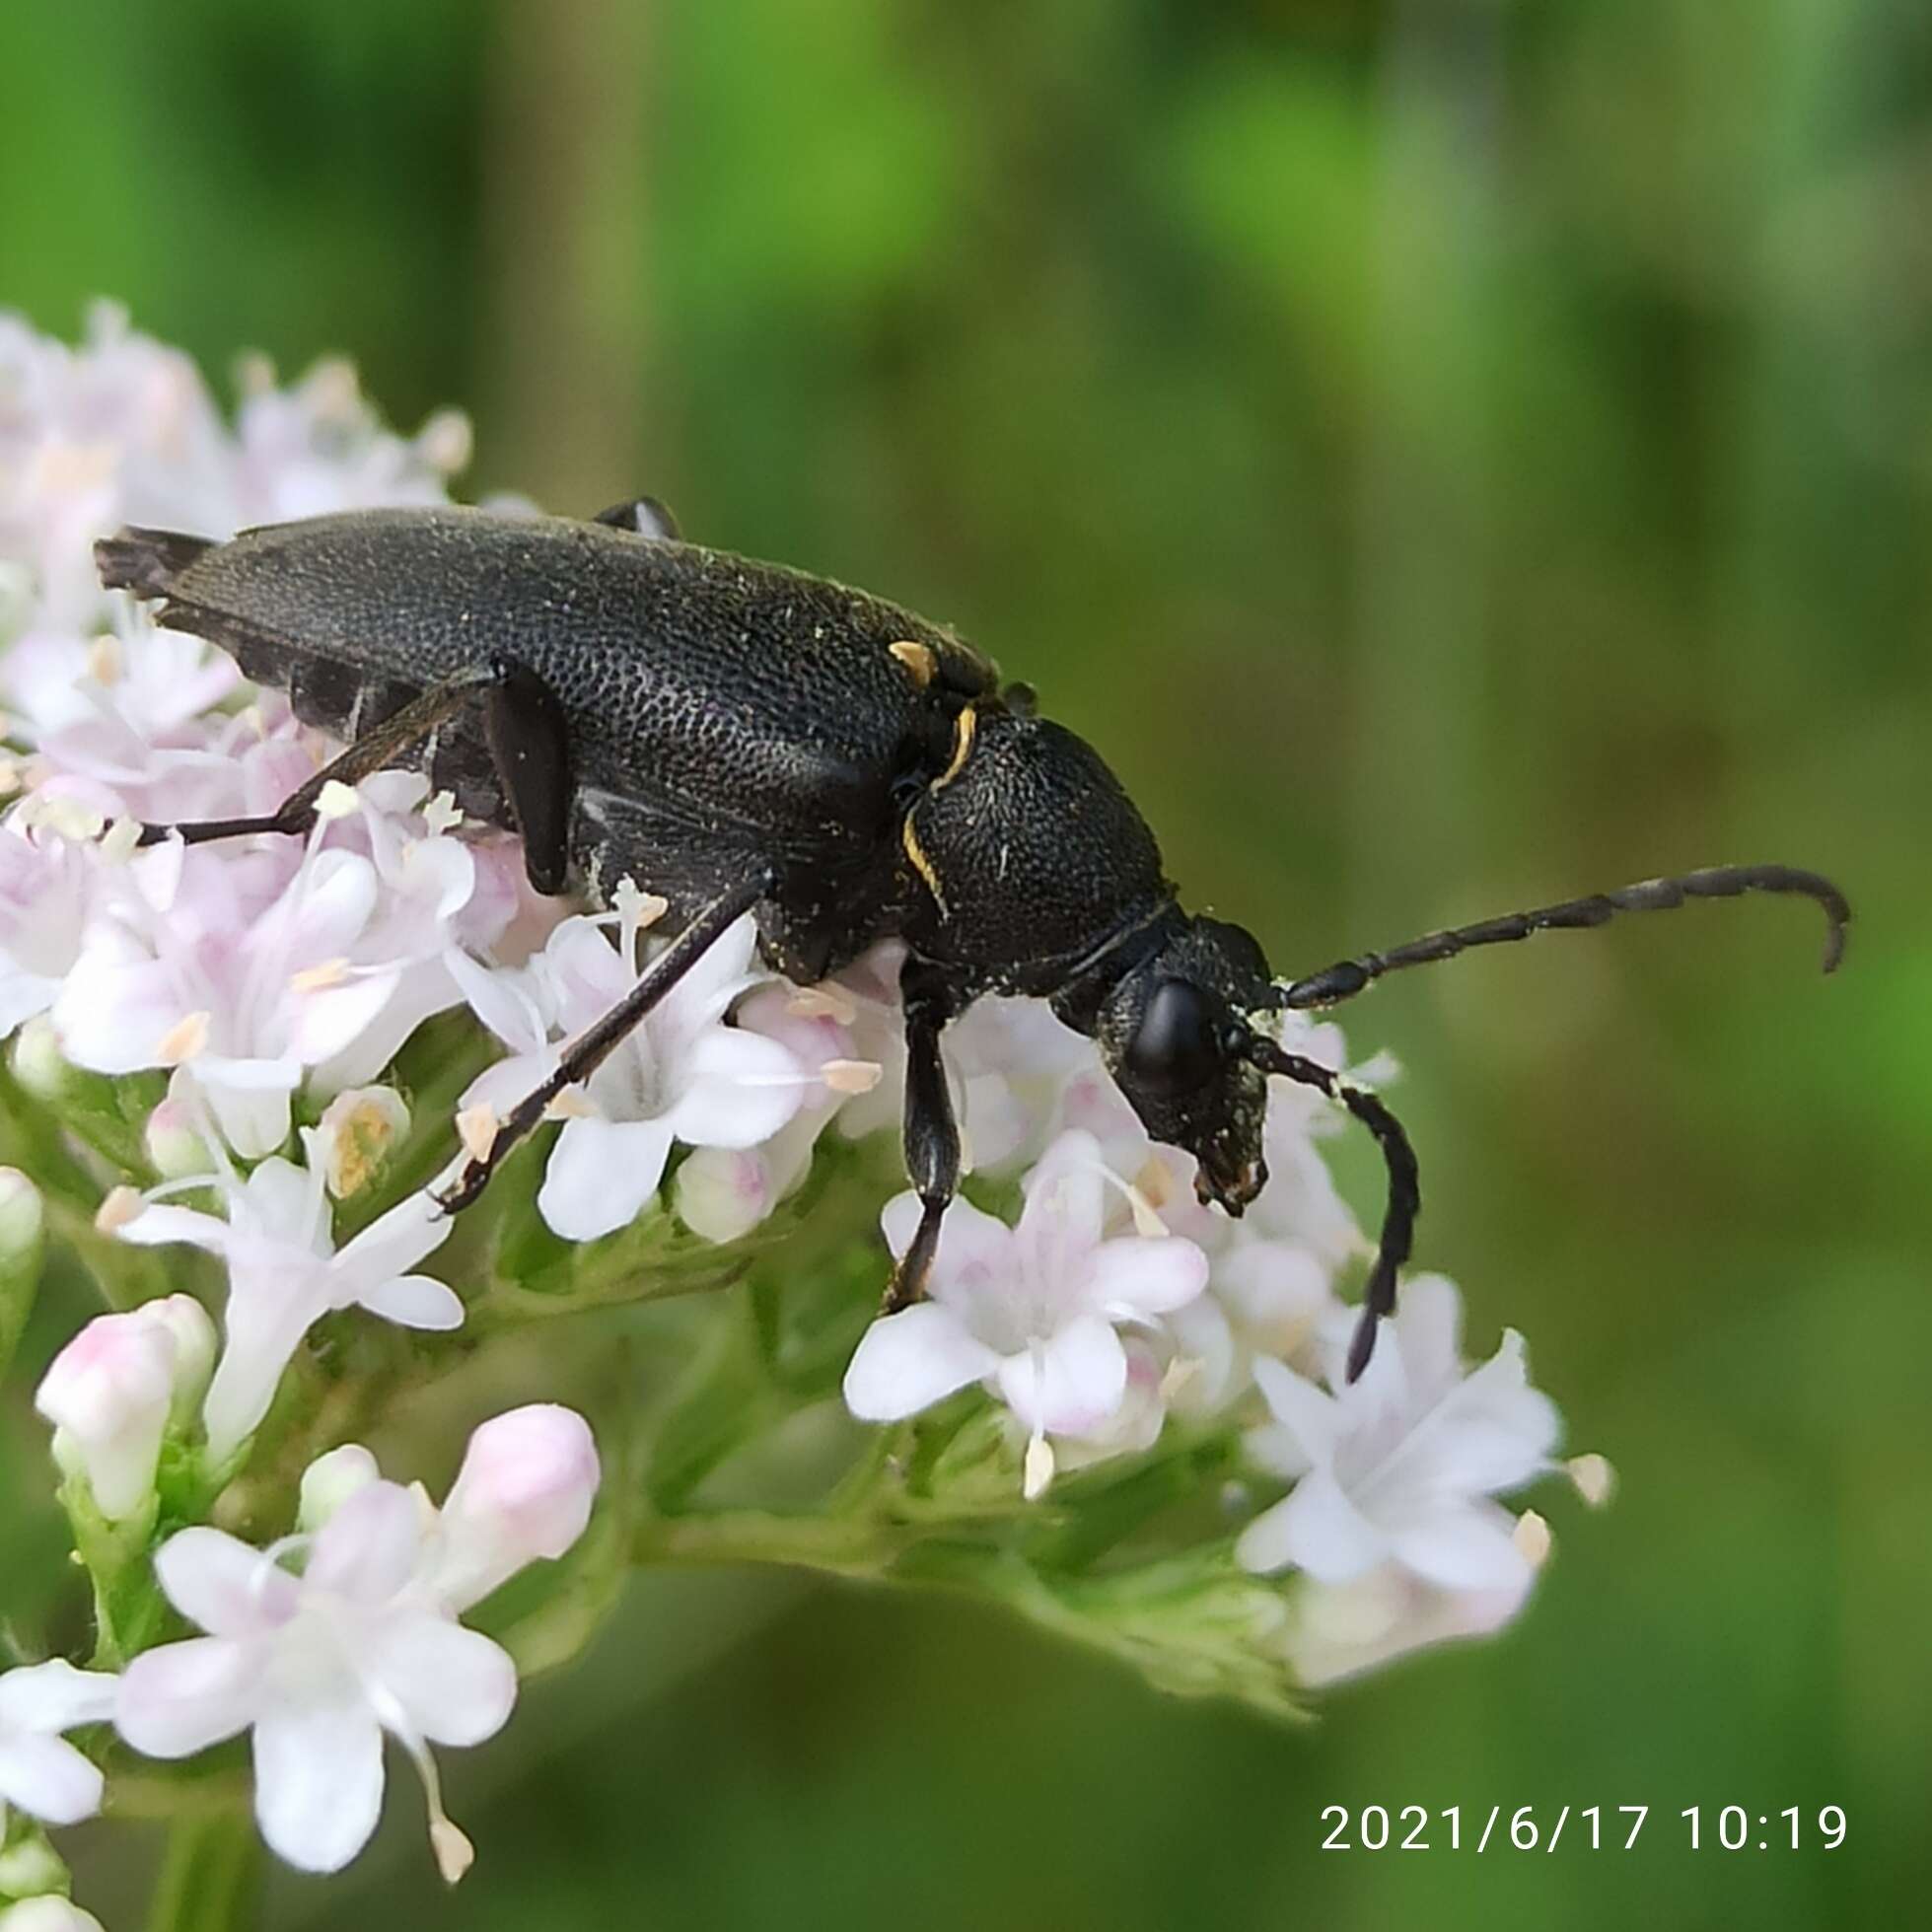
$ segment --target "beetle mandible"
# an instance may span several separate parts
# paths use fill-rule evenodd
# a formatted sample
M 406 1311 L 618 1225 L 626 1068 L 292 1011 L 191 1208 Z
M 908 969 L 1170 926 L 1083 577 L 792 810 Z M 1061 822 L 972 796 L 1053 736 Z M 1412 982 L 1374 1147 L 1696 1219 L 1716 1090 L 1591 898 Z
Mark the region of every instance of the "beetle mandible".
M 610 1012 L 568 1045 L 554 1074 L 518 1106 L 440 1198 L 451 1212 L 465 1206 L 565 1088 L 585 1078 L 732 922 L 752 911 L 766 962 L 801 984 L 834 972 L 884 937 L 904 940 L 905 1158 L 923 1216 L 887 1291 L 889 1307 L 920 1295 L 963 1161 L 940 1046 L 944 1028 L 983 994 L 1035 995 L 1098 1044 L 1110 1074 L 1152 1137 L 1195 1156 L 1199 1196 L 1238 1216 L 1266 1181 L 1261 1138 L 1269 1074 L 1319 1088 L 1373 1132 L 1389 1169 L 1388 1204 L 1347 1369 L 1360 1376 L 1410 1251 L 1420 1201 L 1416 1165 L 1402 1127 L 1377 1096 L 1278 1043 L 1276 1016 L 1349 999 L 1385 973 L 1491 944 L 1751 891 L 1810 895 L 1828 918 L 1825 970 L 1838 964 L 1851 911 L 1829 880 L 1786 865 L 1714 867 L 1444 931 L 1292 980 L 1274 978 L 1260 945 L 1240 926 L 1181 910 L 1151 830 L 1100 755 L 956 635 L 879 598 L 804 573 L 685 542 L 663 505 L 644 497 L 585 521 L 449 508 L 358 511 L 247 531 L 227 541 L 132 528 L 96 545 L 103 584 L 161 602 L 160 620 L 227 647 L 255 681 L 286 689 L 298 718 L 347 740 L 348 749 L 267 817 L 145 827 L 143 840 L 307 832 L 323 785 L 413 762 L 473 818 L 522 833 L 532 885 L 604 904 L 626 877 L 668 899 L 673 939 Z

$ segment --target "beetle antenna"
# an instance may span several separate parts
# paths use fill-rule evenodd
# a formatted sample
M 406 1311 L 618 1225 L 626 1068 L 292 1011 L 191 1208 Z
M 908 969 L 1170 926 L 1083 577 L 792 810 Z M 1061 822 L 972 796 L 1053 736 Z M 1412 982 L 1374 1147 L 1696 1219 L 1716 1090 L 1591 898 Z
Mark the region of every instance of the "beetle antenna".
M 1358 1380 L 1372 1356 L 1380 1321 L 1395 1311 L 1398 1270 L 1411 1254 L 1414 1225 L 1421 1206 L 1417 1163 L 1404 1129 L 1376 1094 L 1348 1083 L 1327 1067 L 1282 1048 L 1265 1036 L 1252 1035 L 1248 1057 L 1262 1070 L 1317 1089 L 1341 1106 L 1371 1131 L 1382 1151 L 1389 1174 L 1388 1201 L 1375 1259 L 1366 1288 L 1362 1310 L 1347 1355 L 1346 1381 Z
M 1810 896 L 1824 908 L 1828 925 L 1822 969 L 1828 975 L 1842 959 L 1851 910 L 1842 891 L 1822 875 L 1783 865 L 1714 867 L 1640 883 L 1613 891 L 1430 934 L 1385 953 L 1367 953 L 1292 982 L 1276 982 L 1272 1004 L 1278 1008 L 1299 1009 L 1333 1005 L 1356 995 L 1389 971 L 1445 960 L 1476 947 L 1523 940 L 1539 931 L 1592 928 L 1605 924 L 1618 913 L 1675 909 L 1690 899 L 1733 897 L 1753 892 Z

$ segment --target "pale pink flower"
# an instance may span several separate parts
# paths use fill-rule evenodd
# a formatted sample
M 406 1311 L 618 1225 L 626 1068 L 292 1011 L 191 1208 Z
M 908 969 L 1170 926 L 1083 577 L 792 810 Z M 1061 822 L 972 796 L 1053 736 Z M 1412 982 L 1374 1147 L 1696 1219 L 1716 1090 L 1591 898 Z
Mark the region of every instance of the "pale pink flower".
M 1154 1325 L 1200 1295 L 1209 1269 L 1201 1250 L 1181 1238 L 1106 1235 L 1108 1177 L 1092 1137 L 1076 1131 L 1060 1136 L 1028 1179 L 1021 1220 L 1012 1228 L 961 1198 L 946 1216 L 929 1283 L 930 1300 L 874 1322 L 861 1341 L 843 1381 L 847 1407 L 862 1420 L 889 1421 L 911 1415 L 975 1381 L 995 1392 L 1031 1434 L 1029 1488 L 1036 1491 L 1052 1471 L 1046 1437 L 1092 1438 L 1106 1429 L 1128 1398 L 1129 1364 L 1120 1329 Z M 890 1202 L 882 1219 L 894 1255 L 905 1252 L 921 1216 L 917 1195 L 907 1193 Z
M 416 1494 L 379 1479 L 350 1495 L 312 1538 L 301 1575 L 217 1529 L 187 1528 L 161 1546 L 155 1573 L 175 1607 L 208 1635 L 154 1648 L 135 1658 L 121 1677 L 114 1722 L 129 1744 L 153 1757 L 185 1757 L 248 1729 L 252 1733 L 256 1821 L 270 1849 L 300 1870 L 338 1871 L 363 1848 L 378 1822 L 384 1785 L 382 1735 L 387 1730 L 408 1749 L 424 1777 L 438 1861 L 453 1880 L 468 1865 L 469 1846 L 443 1812 L 430 1745 L 469 1746 L 493 1736 L 508 1718 L 516 1696 L 515 1665 L 499 1645 L 461 1626 L 426 1598 L 419 1584 L 428 1514 Z
M 324 1185 L 329 1155 L 321 1135 L 305 1130 L 306 1170 L 273 1156 L 259 1164 L 243 1182 L 227 1175 L 207 1178 L 226 1195 L 227 1219 L 154 1199 L 115 1229 L 120 1239 L 141 1245 L 190 1244 L 221 1256 L 230 1272 L 223 1349 L 202 1408 L 210 1457 L 220 1464 L 251 1433 L 269 1406 L 283 1371 L 313 1324 L 326 1313 L 355 1306 L 404 1326 L 451 1329 L 463 1323 L 463 1303 L 447 1285 L 411 1270 L 446 1239 L 452 1224 L 427 1193 L 412 1194 L 335 1251 Z
M 1470 1373 L 1460 1355 L 1461 1304 L 1454 1286 L 1438 1275 L 1407 1282 L 1398 1314 L 1387 1324 L 1368 1370 L 1352 1386 L 1343 1379 L 1348 1320 L 1336 1321 L 1323 1338 L 1327 1390 L 1274 1361 L 1257 1361 L 1254 1372 L 1273 1419 L 1248 1436 L 1249 1453 L 1261 1467 L 1296 1480 L 1288 1496 L 1249 1524 L 1237 1552 L 1245 1567 L 1266 1573 L 1293 1566 L 1325 1584 L 1346 1584 L 1392 1560 L 1427 1584 L 1449 1591 L 1508 1591 L 1525 1584 L 1528 1560 L 1514 1538 L 1516 1519 L 1489 1498 L 1527 1483 L 1548 1467 L 1559 1425 L 1551 1402 L 1529 1386 L 1521 1337 L 1508 1330 L 1495 1357 Z
M 534 1560 L 561 1558 L 584 1532 L 601 1472 L 589 1427 L 571 1410 L 540 1403 L 502 1414 L 478 1426 L 445 1505 L 438 1512 L 423 1493 L 384 1480 L 367 1449 L 347 1444 L 313 1463 L 302 1479 L 300 1534 L 261 1553 L 213 1529 L 184 1530 L 160 1550 L 156 1572 L 175 1606 L 209 1634 L 142 1654 L 122 1678 L 115 1721 L 129 1743 L 155 1756 L 182 1757 L 246 1729 L 253 1731 L 257 1819 L 270 1847 L 303 1870 L 334 1871 L 354 1857 L 373 1831 L 383 1795 L 382 1732 L 395 1736 L 416 1762 L 429 1803 L 431 1839 L 445 1877 L 454 1882 L 470 1863 L 470 1844 L 444 1814 L 431 1745 L 478 1744 L 501 1728 L 516 1698 L 515 1667 L 504 1650 L 456 1621 L 458 1614 Z M 306 1551 L 299 1575 L 276 1559 Z
M 401 781 L 400 793 L 366 780 L 367 797 L 347 794 L 338 809 L 365 819 L 371 855 L 324 842 L 325 823 L 304 842 L 266 839 L 242 848 L 162 843 L 125 868 L 134 887 L 96 906 L 80 953 L 52 1004 L 53 1023 L 65 1053 L 78 1064 L 110 1074 L 175 1064 L 204 1097 L 225 1139 L 246 1159 L 279 1148 L 289 1129 L 291 1097 L 311 1069 L 325 1090 L 372 1079 L 426 1015 L 458 1002 L 459 990 L 448 964 L 456 949 L 457 921 L 475 888 L 475 859 L 462 840 L 421 830 L 394 803 L 423 789 L 411 774 L 381 774 Z

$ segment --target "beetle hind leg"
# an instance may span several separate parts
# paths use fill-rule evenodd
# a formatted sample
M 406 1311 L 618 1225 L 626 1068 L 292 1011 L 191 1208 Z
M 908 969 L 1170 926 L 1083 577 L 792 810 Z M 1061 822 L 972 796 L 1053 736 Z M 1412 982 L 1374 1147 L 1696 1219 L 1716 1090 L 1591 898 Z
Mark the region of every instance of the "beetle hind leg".
M 470 667 L 423 691 L 357 739 L 288 797 L 274 813 L 251 817 L 143 826 L 139 842 L 150 845 L 174 834 L 192 844 L 256 833 L 304 835 L 314 826 L 318 800 L 329 784 L 352 786 L 413 752 L 459 713 L 481 699 L 489 755 L 525 845 L 526 867 L 535 890 L 551 896 L 564 891 L 569 865 L 568 832 L 572 780 L 567 723 L 558 700 L 540 679 L 521 666 L 500 663 Z
M 382 769 L 425 740 L 478 692 L 496 681 L 498 674 L 491 667 L 465 671 L 419 694 L 373 730 L 366 732 L 296 790 L 272 814 L 233 819 L 143 825 L 139 842 L 145 846 L 175 835 L 191 844 L 255 833 L 305 834 L 314 826 L 318 800 L 329 784 L 352 786 Z

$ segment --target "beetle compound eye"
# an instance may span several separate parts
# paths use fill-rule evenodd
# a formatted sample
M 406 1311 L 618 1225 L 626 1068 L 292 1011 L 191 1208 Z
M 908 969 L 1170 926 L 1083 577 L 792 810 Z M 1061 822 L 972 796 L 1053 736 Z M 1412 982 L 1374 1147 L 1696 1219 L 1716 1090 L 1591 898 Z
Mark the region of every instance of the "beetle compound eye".
M 1224 1055 L 1215 1019 L 1205 994 L 1184 980 L 1165 979 L 1156 986 L 1125 1054 L 1125 1072 L 1136 1085 L 1151 1093 L 1174 1098 L 1190 1093 L 1207 1084 L 1221 1069 Z

